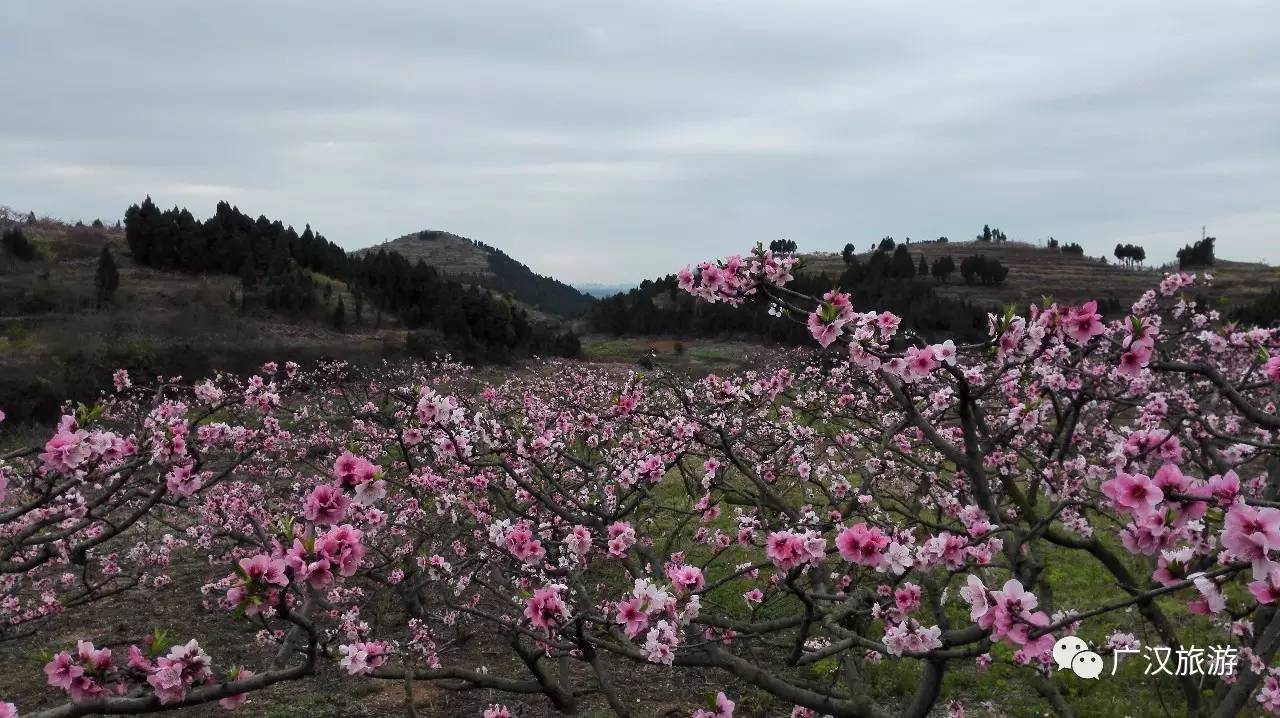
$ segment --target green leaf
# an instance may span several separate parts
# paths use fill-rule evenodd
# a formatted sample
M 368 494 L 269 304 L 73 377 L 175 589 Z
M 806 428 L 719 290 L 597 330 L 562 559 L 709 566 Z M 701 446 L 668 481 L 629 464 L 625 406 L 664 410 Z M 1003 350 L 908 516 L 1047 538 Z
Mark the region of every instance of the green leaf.
M 839 310 L 832 304 L 827 302 L 823 302 L 819 310 L 819 316 L 825 323 L 829 323 L 835 320 L 839 315 Z
M 167 631 L 157 628 L 152 631 L 152 640 L 148 648 L 148 652 L 151 657 L 155 657 L 165 652 L 170 648 L 172 644 L 169 639 Z

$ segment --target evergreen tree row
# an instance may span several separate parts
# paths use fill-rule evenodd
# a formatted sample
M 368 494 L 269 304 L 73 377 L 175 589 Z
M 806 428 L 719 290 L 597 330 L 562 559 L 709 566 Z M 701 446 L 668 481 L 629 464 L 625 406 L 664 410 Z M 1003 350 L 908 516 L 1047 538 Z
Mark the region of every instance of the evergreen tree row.
M 159 209 L 148 196 L 141 205 L 132 205 L 125 213 L 126 238 L 134 259 L 138 264 L 156 268 L 191 272 L 252 273 L 262 276 L 282 273 L 290 260 L 301 267 L 342 279 L 349 275 L 349 262 L 345 251 L 337 245 L 314 233 L 308 225 L 301 234 L 279 221 L 272 221 L 261 215 L 255 219 L 224 201 L 219 203 L 213 216 L 201 223 L 185 208 Z
M 794 255 L 798 250 L 798 245 L 794 240 L 784 239 L 772 240 L 768 248 L 775 254 L 779 254 Z
M 991 285 L 1000 284 L 1007 278 L 1008 268 L 996 258 L 989 258 L 981 254 L 964 258 L 958 267 L 953 259 L 946 255 L 937 257 L 930 264 L 922 253 L 917 262 L 912 259 L 907 245 L 892 245 L 883 241 L 881 247 L 893 246 L 892 254 L 884 249 L 876 250 L 865 263 L 847 247 L 843 255 L 846 266 L 845 279 L 852 284 L 875 282 L 885 279 L 909 280 L 918 277 L 931 277 L 945 283 L 958 268 L 966 283 L 972 284 L 976 282 Z
M 1186 245 L 1176 253 L 1180 268 L 1203 266 L 1213 266 L 1215 259 L 1214 253 L 1216 238 L 1212 237 L 1205 237 L 1192 244 Z
M 1114 249 L 1113 254 L 1116 258 L 1129 266 L 1145 263 L 1146 255 L 1145 249 L 1141 246 L 1132 244 L 1125 244 L 1117 243 Z
M 977 241 L 992 242 L 1005 242 L 1009 239 L 1006 234 L 998 228 L 993 228 L 988 225 L 984 225 L 982 233 L 975 236 Z
M 578 339 L 570 332 L 556 333 L 531 323 L 527 313 L 506 297 L 499 297 L 474 285 L 466 286 L 455 280 L 444 277 L 437 270 L 420 259 L 414 265 L 398 252 L 381 249 L 352 259 L 352 285 L 360 288 L 362 298 L 366 293 L 378 308 L 399 317 L 410 330 L 433 329 L 454 341 L 456 349 L 467 359 L 505 362 L 525 353 L 572 356 L 578 353 Z
M 594 298 L 553 278 L 535 273 L 527 266 L 496 248 L 475 240 L 470 240 L 477 246 L 486 251 L 491 277 L 476 277 L 474 283 L 509 294 L 523 302 L 537 307 L 545 311 L 567 317 L 575 317 L 584 314 L 594 302 Z

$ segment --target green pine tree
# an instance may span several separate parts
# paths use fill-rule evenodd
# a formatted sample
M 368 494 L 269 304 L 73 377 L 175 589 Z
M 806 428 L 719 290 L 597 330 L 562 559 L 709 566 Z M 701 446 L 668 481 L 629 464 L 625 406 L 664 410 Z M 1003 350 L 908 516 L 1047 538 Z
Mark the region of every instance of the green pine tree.
M 345 304 L 343 298 L 340 297 L 332 315 L 332 323 L 335 329 L 342 331 L 345 327 L 345 323 L 346 319 L 345 314 Z
M 109 246 L 103 246 L 95 274 L 95 286 L 99 305 L 111 299 L 119 285 L 119 273 Z

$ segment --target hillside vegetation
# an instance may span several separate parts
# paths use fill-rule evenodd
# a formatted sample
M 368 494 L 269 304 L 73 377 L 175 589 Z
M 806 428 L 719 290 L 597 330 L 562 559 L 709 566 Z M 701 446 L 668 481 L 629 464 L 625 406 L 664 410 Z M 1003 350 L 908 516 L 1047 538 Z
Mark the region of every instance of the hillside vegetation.
M 384 249 L 399 253 L 411 262 L 422 261 L 437 268 L 447 277 L 509 295 L 518 301 L 544 312 L 565 317 L 576 317 L 589 309 L 594 301 L 591 296 L 553 278 L 535 273 L 530 268 L 490 245 L 443 231 L 426 230 L 406 235 L 355 253 L 358 257 Z
M 980 338 L 986 330 L 987 314 L 1008 305 L 1022 308 L 1047 298 L 1071 304 L 1097 299 L 1100 312 L 1116 317 L 1159 281 L 1170 268 L 1146 268 L 1139 263 L 1146 252 L 1134 245 L 1118 245 L 1124 264 L 1084 256 L 1078 245 L 1046 247 L 1003 239 L 998 229 L 990 241 L 898 243 L 886 237 L 873 252 L 799 252 L 794 240 L 774 240 L 771 251 L 799 256 L 793 285 L 816 295 L 834 287 L 851 293 L 858 310 L 892 311 L 903 318 L 904 325 L 927 337 Z M 722 305 L 699 303 L 678 290 L 675 274 L 643 283 L 628 293 L 600 299 L 589 313 L 589 329 L 602 334 L 690 337 L 750 337 L 771 342 L 802 344 L 810 340 L 807 331 L 792 319 L 759 311 L 743 313 Z M 1211 239 L 1206 253 L 1195 249 L 1200 241 L 1186 251 L 1213 265 L 1187 267 L 1213 275 L 1212 285 L 1197 288 L 1194 296 L 1231 316 L 1266 325 L 1280 319 L 1280 271 L 1267 265 L 1214 259 Z
M 253 217 L 224 202 L 203 222 L 181 207 L 162 211 L 148 200 L 129 209 L 124 224 L 87 226 L 7 212 L 0 216 L 0 362 L 11 415 L 54 413 L 59 396 L 82 396 L 102 383 L 108 371 L 123 365 L 149 373 L 205 374 L 214 369 L 244 371 L 276 356 L 335 357 L 358 360 L 397 355 L 430 356 L 446 352 L 470 362 L 507 362 L 528 355 L 576 355 L 581 347 L 566 317 L 586 313 L 573 323 L 610 336 L 737 338 L 791 344 L 808 342 L 807 332 L 789 318 L 698 303 L 678 290 L 675 275 L 645 282 L 631 292 L 597 300 L 552 278 L 541 276 L 494 247 L 446 232 L 422 231 L 349 254 L 308 227 L 300 233 L 279 221 Z M 985 328 L 987 312 L 1008 304 L 1024 306 L 1047 296 L 1069 304 L 1097 298 L 1104 313 L 1120 312 L 1159 280 L 1162 270 L 1142 267 L 1139 262 L 1114 263 L 1057 248 L 1010 241 L 912 242 L 882 253 L 852 254 L 857 271 L 839 253 L 801 253 L 795 287 L 815 294 L 837 285 L 853 293 L 856 307 L 897 312 L 909 327 L 926 335 L 978 336 Z M 1280 271 L 1265 265 L 1217 259 L 1210 269 L 1215 283 L 1196 292 L 1232 317 L 1267 325 L 1280 317 Z M 1000 271 L 967 283 L 958 269 L 980 255 Z M 104 247 L 114 267 L 114 290 L 103 290 L 99 276 Z M 944 277 L 925 272 L 942 258 L 951 258 L 957 270 Z M 788 241 L 783 252 L 799 249 Z
M 14 419 L 54 416 L 63 397 L 90 398 L 116 368 L 125 367 L 149 375 L 205 375 L 215 370 L 250 371 L 269 359 L 332 357 L 362 362 L 390 356 L 451 354 L 469 362 L 506 362 L 530 354 L 574 355 L 579 350 L 576 335 L 541 315 L 535 317 L 507 297 L 447 277 L 435 267 L 381 250 L 354 258 L 307 227 L 302 233 L 264 217 L 254 218 L 223 202 L 208 220 L 199 221 L 186 209 L 160 210 L 148 200 L 129 209 L 124 224 L 84 226 L 4 212 L 0 229 L 8 238 L 0 253 L 0 393 L 6 397 L 5 411 Z M 113 267 L 113 290 L 104 289 L 98 279 L 104 255 Z
M 351 307 L 353 299 L 345 284 L 317 276 L 315 315 L 288 315 L 244 304 L 241 283 L 236 276 L 209 273 L 192 275 L 140 266 L 129 252 L 122 228 L 71 226 L 51 219 L 18 225 L 37 251 L 31 262 L 0 254 L 0 395 L 5 396 L 5 410 L 13 419 L 54 415 L 62 398 L 90 396 L 109 379 L 112 369 L 126 366 L 148 375 L 202 375 L 216 369 L 248 371 L 269 358 L 338 356 L 355 360 L 375 358 L 404 345 L 404 331 L 370 313 L 360 317 L 349 315 L 342 330 L 334 328 L 326 315 L 341 302 Z M 94 275 L 104 246 L 113 254 L 120 285 L 108 302 L 98 302 Z M 0 221 L 6 229 L 15 224 Z
M 933 281 L 934 291 L 941 297 L 965 301 L 977 306 L 1027 305 L 1047 295 L 1058 301 L 1076 303 L 1091 299 L 1115 301 L 1126 307 L 1156 284 L 1167 268 L 1130 268 L 1100 259 L 1018 241 L 996 242 L 971 241 L 967 242 L 915 242 L 905 245 L 916 263 L 922 255 L 930 265 L 938 258 L 950 255 L 958 266 L 964 258 L 981 254 L 998 260 L 1009 269 L 1006 281 L 996 285 L 966 284 L 956 273 L 946 282 Z M 1260 263 L 1237 262 L 1218 259 L 1213 266 L 1204 269 L 1214 276 L 1213 287 L 1208 291 L 1214 299 L 1237 305 L 1245 304 L 1262 296 L 1280 280 L 1280 270 Z M 841 254 L 827 252 L 801 253 L 804 271 L 834 277 L 842 276 L 846 266 Z M 857 255 L 865 263 L 871 256 L 870 252 Z M 1221 251 L 1230 252 L 1227 244 Z

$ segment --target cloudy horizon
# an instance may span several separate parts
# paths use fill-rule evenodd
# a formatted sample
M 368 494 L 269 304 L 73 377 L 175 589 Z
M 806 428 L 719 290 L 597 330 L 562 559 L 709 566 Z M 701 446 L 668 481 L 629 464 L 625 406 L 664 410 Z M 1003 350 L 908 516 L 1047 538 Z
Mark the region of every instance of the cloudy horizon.
M 848 241 L 863 249 L 881 237 L 968 240 L 988 222 L 1016 240 L 1078 242 L 1091 254 L 1108 255 L 1115 242 L 1141 243 L 1158 263 L 1206 229 L 1219 239 L 1222 258 L 1280 262 L 1280 6 L 1261 2 L 1076 4 L 1031 8 L 1018 3 L 986 3 L 981 9 L 911 3 L 882 6 L 832 2 L 688 4 L 667 0 L 643 3 L 364 3 L 357 12 L 335 3 L 9 3 L 0 12 L 0 62 L 10 106 L 0 117 L 0 205 L 71 219 L 112 221 L 145 195 L 208 217 L 220 199 L 296 226 L 309 225 L 350 250 L 422 229 L 442 229 L 496 246 L 538 271 L 569 282 L 630 283 L 783 236 L 805 249 L 837 251 Z

